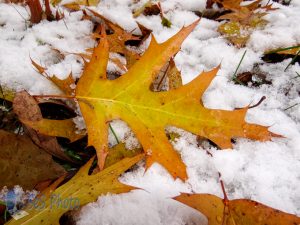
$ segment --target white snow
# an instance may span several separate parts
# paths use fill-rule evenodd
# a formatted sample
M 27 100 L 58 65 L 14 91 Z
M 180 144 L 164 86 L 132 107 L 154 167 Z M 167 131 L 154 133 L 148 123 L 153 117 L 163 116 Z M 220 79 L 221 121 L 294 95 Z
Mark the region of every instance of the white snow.
M 292 65 L 284 72 L 291 59 L 287 59 L 280 63 L 272 64 L 264 63 L 261 58 L 264 51 L 281 47 L 287 47 L 300 44 L 300 0 L 292 0 L 290 7 L 274 3 L 279 9 L 271 12 L 265 17 L 269 22 L 265 29 L 254 31 L 246 47 L 240 50 L 231 45 L 217 32 L 218 22 L 202 18 L 200 23 L 185 41 L 175 59 L 177 67 L 181 70 L 184 83 L 188 83 L 204 70 L 208 70 L 220 64 L 222 68 L 202 98 L 206 108 L 231 110 L 238 107 L 243 107 L 251 103 L 255 104 L 263 96 L 268 97 L 261 105 L 248 111 L 246 119 L 249 122 L 269 126 L 271 131 L 282 135 L 286 138 L 274 138 L 272 142 L 260 142 L 237 138 L 232 150 L 219 150 L 207 144 L 199 147 L 195 135 L 175 128 L 167 128 L 182 135 L 171 144 L 179 151 L 186 166 L 189 178 L 185 183 L 179 180 L 174 180 L 160 165 L 154 164 L 149 170 L 144 171 L 142 162 L 136 170 L 125 174 L 119 179 L 124 183 L 144 189 L 131 192 L 126 194 L 101 196 L 97 201 L 84 207 L 78 220 L 78 225 L 100 224 L 128 225 L 139 224 L 177 224 L 205 224 L 205 218 L 195 211 L 171 199 L 181 192 L 209 193 L 222 196 L 218 173 L 220 171 L 229 198 L 249 198 L 287 212 L 300 215 L 300 94 L 300 78 L 295 78 L 300 71 L 300 64 Z M 26 89 L 32 94 L 54 94 L 60 92 L 33 69 L 29 57 L 47 67 L 49 73 L 64 78 L 72 71 L 74 77 L 79 77 L 82 70 L 82 62 L 80 57 L 71 54 L 58 60 L 57 53 L 50 48 L 70 53 L 82 52 L 87 48 L 93 47 L 95 43 L 89 36 L 92 31 L 92 23 L 81 19 L 82 14 L 78 12 L 66 13 L 65 21 L 53 22 L 44 22 L 29 28 L 19 13 L 28 20 L 28 14 L 24 8 L 20 6 L 0 3 L 0 84 L 19 90 Z M 159 16 L 143 16 L 133 19 L 131 12 L 146 1 L 135 4 L 130 0 L 102 0 L 98 6 L 93 9 L 130 31 L 139 32 L 135 20 L 151 29 L 159 42 L 165 41 L 173 35 L 184 25 L 189 24 L 199 18 L 191 11 L 202 11 L 207 3 L 203 0 L 165 0 L 160 2 L 166 17 L 173 23 L 171 28 L 163 27 Z M 259 87 L 247 87 L 234 84 L 231 79 L 236 68 L 245 50 L 248 50 L 238 72 L 251 71 L 256 63 L 261 71 L 266 73 L 268 80 L 272 81 L 271 85 L 264 84 Z M 112 126 L 118 137 L 129 149 L 139 145 L 127 124 L 121 121 L 113 121 Z M 109 138 L 111 146 L 117 142 L 111 132 Z M 213 158 L 206 152 L 212 153 Z

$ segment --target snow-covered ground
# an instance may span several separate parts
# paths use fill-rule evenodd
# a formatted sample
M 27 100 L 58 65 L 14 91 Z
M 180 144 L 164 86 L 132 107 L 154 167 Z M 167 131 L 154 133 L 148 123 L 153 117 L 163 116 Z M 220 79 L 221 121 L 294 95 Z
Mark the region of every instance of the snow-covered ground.
M 271 12 L 264 18 L 270 22 L 264 29 L 253 32 L 246 48 L 238 49 L 227 42 L 217 31 L 219 22 L 202 18 L 199 24 L 186 40 L 175 60 L 177 67 L 181 70 L 184 83 L 190 82 L 203 70 L 208 70 L 221 63 L 221 69 L 203 97 L 204 105 L 208 108 L 229 110 L 258 102 L 262 96 L 268 97 L 261 105 L 248 111 L 246 121 L 269 126 L 271 131 L 282 135 L 286 138 L 274 138 L 272 142 L 258 142 L 245 139 L 237 139 L 232 150 L 218 150 L 210 145 L 198 146 L 196 136 L 181 130 L 176 130 L 182 135 L 172 143 L 180 153 L 187 168 L 189 178 L 185 183 L 180 180 L 174 180 L 160 165 L 155 164 L 145 173 L 142 163 L 135 171 L 124 174 L 120 181 L 143 189 L 124 194 L 102 196 L 99 200 L 84 207 L 79 217 L 78 224 L 86 225 L 91 224 L 135 225 L 144 224 L 155 225 L 164 224 L 173 225 L 194 224 L 200 221 L 205 221 L 198 212 L 170 199 L 182 192 L 210 193 L 222 196 L 218 173 L 220 171 L 229 198 L 248 198 L 287 212 L 300 215 L 300 78 L 294 78 L 300 71 L 299 64 L 292 65 L 284 72 L 291 59 L 275 64 L 264 63 L 261 58 L 264 51 L 284 47 L 288 47 L 300 44 L 300 0 L 292 0 L 289 7 L 274 3 L 278 10 Z M 48 72 L 64 78 L 72 71 L 74 77 L 79 77 L 82 70 L 82 62 L 78 56 L 70 54 L 63 59 L 58 60 L 58 55 L 52 48 L 71 53 L 82 52 L 87 48 L 94 46 L 94 42 L 89 35 L 92 31 L 92 23 L 86 20 L 81 20 L 82 12 L 65 13 L 65 19 L 57 22 L 44 21 L 30 28 L 25 22 L 29 17 L 28 13 L 22 6 L 0 3 L 0 84 L 17 90 L 26 89 L 32 94 L 58 94 L 58 90 L 34 70 L 31 64 L 30 57 L 41 64 L 48 67 Z M 132 10 L 147 1 L 142 1 L 134 5 L 132 0 L 102 0 L 95 10 L 130 31 L 137 28 L 136 21 L 151 29 L 159 42 L 165 41 L 179 30 L 183 25 L 187 25 L 199 18 L 191 11 L 201 11 L 205 8 L 206 0 L 162 0 L 161 4 L 166 17 L 173 23 L 171 28 L 163 27 L 159 16 L 146 16 L 142 15 L 135 19 L 132 16 Z M 256 64 L 262 72 L 267 73 L 267 79 L 271 81 L 271 85 L 264 84 L 258 87 L 247 87 L 235 84 L 230 80 L 245 50 L 248 50 L 238 72 L 251 71 Z M 120 139 L 127 142 L 128 147 L 136 142 L 126 124 L 120 121 L 114 121 L 112 125 Z M 111 134 L 110 141 L 112 145 L 115 140 Z M 206 151 L 210 151 L 212 158 Z

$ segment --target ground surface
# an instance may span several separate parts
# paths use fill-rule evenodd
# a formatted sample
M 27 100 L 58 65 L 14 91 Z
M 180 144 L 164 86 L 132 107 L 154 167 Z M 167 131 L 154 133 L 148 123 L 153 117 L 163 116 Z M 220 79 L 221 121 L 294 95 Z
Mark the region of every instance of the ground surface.
M 246 121 L 270 126 L 271 131 L 282 135 L 286 138 L 274 138 L 272 142 L 257 142 L 244 139 L 237 139 L 232 150 L 220 151 L 210 145 L 198 147 L 195 135 L 179 130 L 181 136 L 173 142 L 174 147 L 179 151 L 187 168 L 189 179 L 184 183 L 179 180 L 175 180 L 160 166 L 155 164 L 145 173 L 142 163 L 135 171 L 126 174 L 120 179 L 125 183 L 144 189 L 121 195 L 108 195 L 84 207 L 77 224 L 119 224 L 125 225 L 142 224 L 157 225 L 162 224 L 175 225 L 192 224 L 203 219 L 197 212 L 171 199 L 181 192 L 209 193 L 223 196 L 218 180 L 218 171 L 222 175 L 229 198 L 249 198 L 287 212 L 300 215 L 300 105 L 294 105 L 300 102 L 300 78 L 294 78 L 300 71 L 299 64 L 292 65 L 284 72 L 291 59 L 287 59 L 281 62 L 269 64 L 262 61 L 263 51 L 300 44 L 300 0 L 292 0 L 289 7 L 274 3 L 279 9 L 271 12 L 265 18 L 270 22 L 264 29 L 254 31 L 246 47 L 239 49 L 231 45 L 217 32 L 218 22 L 204 18 L 184 43 L 182 49 L 175 59 L 177 67 L 181 70 L 184 83 L 191 81 L 203 70 L 208 70 L 221 63 L 220 71 L 203 97 L 204 105 L 208 108 L 229 110 L 258 102 L 262 96 L 268 97 L 262 104 L 248 112 Z M 67 13 L 64 21 L 54 22 L 43 21 L 32 27 L 28 27 L 24 21 L 29 15 L 22 6 L 0 4 L 0 83 L 18 90 L 25 89 L 32 94 L 57 94 L 59 91 L 33 69 L 29 57 L 49 67 L 48 72 L 64 78 L 72 71 L 74 77 L 80 77 L 83 62 L 76 55 L 68 55 L 63 61 L 58 61 L 55 53 L 51 47 L 67 52 L 81 52 L 95 44 L 89 36 L 92 27 L 90 22 L 81 20 L 81 12 Z M 164 41 L 173 35 L 184 25 L 189 24 L 199 18 L 191 11 L 202 11 L 205 7 L 205 0 L 188 0 L 160 1 L 166 16 L 174 25 L 170 28 L 163 27 L 159 16 L 141 16 L 136 19 L 132 17 L 132 9 L 138 7 L 129 0 L 102 0 L 95 10 L 130 31 L 137 28 L 136 21 L 151 29 L 159 42 Z M 231 78 L 245 50 L 248 50 L 238 72 L 252 71 L 254 67 L 265 73 L 271 84 L 264 84 L 257 87 L 234 85 Z M 126 124 L 116 120 L 112 125 L 120 139 L 126 142 L 129 147 L 136 143 Z M 112 145 L 115 140 L 111 134 L 110 141 Z M 213 156 L 208 155 L 205 150 L 209 151 Z

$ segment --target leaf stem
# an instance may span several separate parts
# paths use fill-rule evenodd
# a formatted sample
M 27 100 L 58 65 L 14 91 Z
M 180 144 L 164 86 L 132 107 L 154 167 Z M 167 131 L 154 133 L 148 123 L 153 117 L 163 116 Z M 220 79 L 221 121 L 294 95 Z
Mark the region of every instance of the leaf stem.
M 157 86 L 157 90 L 160 91 L 161 91 L 162 86 L 163 82 L 165 79 L 170 66 L 170 60 L 168 64 L 168 65 L 165 71 L 164 72 L 163 76 L 162 77 Z
M 225 202 L 229 200 L 228 199 L 225 188 L 223 181 L 221 178 L 221 174 L 222 173 L 218 172 L 220 184 L 221 184 L 222 191 L 224 196 L 224 200 Z
M 61 95 L 33 95 L 34 98 L 61 98 L 72 99 L 76 98 L 75 96 Z

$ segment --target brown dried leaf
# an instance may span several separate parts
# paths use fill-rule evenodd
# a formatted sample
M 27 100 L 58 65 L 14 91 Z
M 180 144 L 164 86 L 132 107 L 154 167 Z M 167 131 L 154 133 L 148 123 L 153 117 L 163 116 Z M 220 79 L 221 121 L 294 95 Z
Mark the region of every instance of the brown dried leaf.
M 141 42 L 140 45 L 149 37 L 152 32 L 152 30 L 146 27 L 138 22 L 137 23 L 137 24 L 142 34 Z
M 14 99 L 13 103 L 13 107 L 14 111 L 18 116 L 20 121 L 30 126 L 31 127 L 26 126 L 26 130 L 34 142 L 48 153 L 61 159 L 73 162 L 74 161 L 64 154 L 64 153 L 57 141 L 55 137 L 50 137 L 48 133 L 42 134 L 46 132 L 38 132 L 32 128 L 36 128 L 35 124 L 40 123 L 48 123 L 42 121 L 49 121 L 49 126 L 53 126 L 51 130 L 57 132 L 61 131 L 60 127 L 63 127 L 65 129 L 63 132 L 75 132 L 75 128 L 73 122 L 70 120 L 62 120 L 66 122 L 53 120 L 49 120 L 43 119 L 40 109 L 36 100 L 25 91 L 17 93 Z M 74 139 L 72 133 L 69 137 L 70 139 Z M 46 124 L 45 128 L 49 129 Z M 74 136 L 77 137 L 76 133 Z
M 16 185 L 20 185 L 26 189 L 33 189 L 36 184 L 46 179 L 54 179 L 65 173 L 64 169 L 53 161 L 51 155 L 50 155 L 35 145 L 27 136 L 23 135 L 18 135 L 14 134 L 1 130 L 0 131 L 0 188 L 4 186 L 8 186 L 10 188 Z
M 157 5 L 159 4 L 153 3 L 152 4 L 152 0 L 150 0 L 148 1 L 139 8 L 138 8 L 134 11 L 133 16 L 135 18 L 141 15 L 142 14 L 147 15 L 145 16 L 150 15 L 159 15 L 161 11 L 159 6 Z
M 88 10 L 96 17 L 100 19 L 105 22 L 106 26 L 110 29 L 111 29 L 113 33 L 107 35 L 107 39 L 109 44 L 109 52 L 113 52 L 118 53 L 125 54 L 126 49 L 125 42 L 130 41 L 136 41 L 140 40 L 140 37 L 135 36 L 130 32 L 125 31 L 122 27 L 112 22 L 106 18 L 95 11 L 94 11 L 90 9 Z M 103 29 L 99 29 L 100 31 Z

